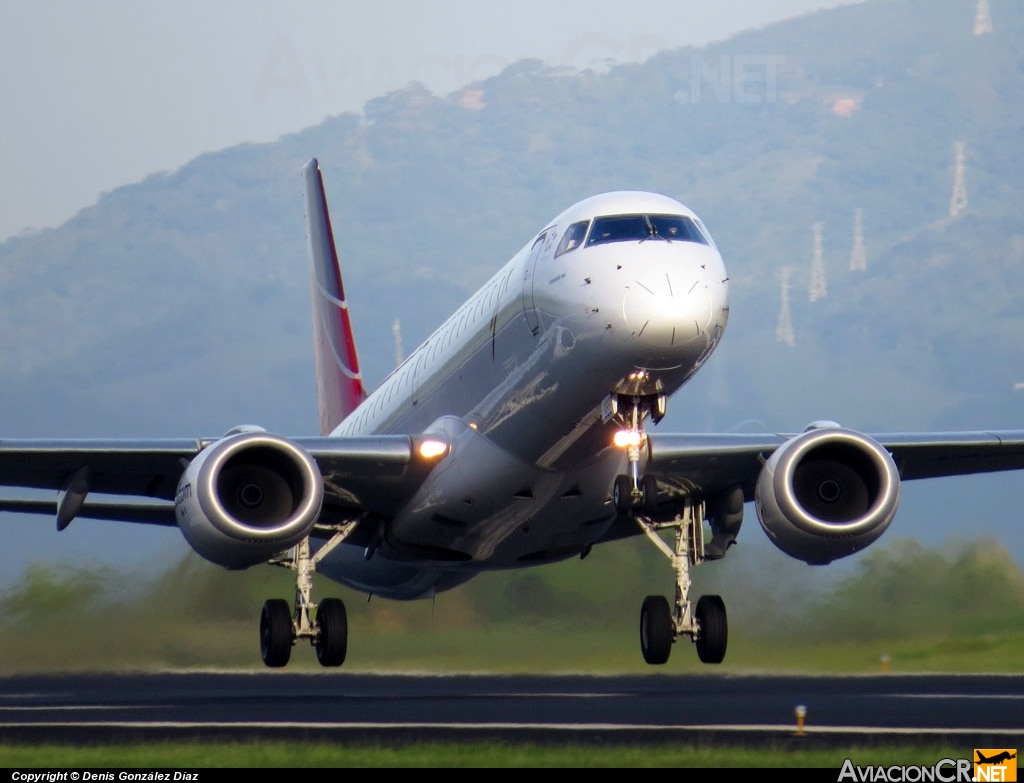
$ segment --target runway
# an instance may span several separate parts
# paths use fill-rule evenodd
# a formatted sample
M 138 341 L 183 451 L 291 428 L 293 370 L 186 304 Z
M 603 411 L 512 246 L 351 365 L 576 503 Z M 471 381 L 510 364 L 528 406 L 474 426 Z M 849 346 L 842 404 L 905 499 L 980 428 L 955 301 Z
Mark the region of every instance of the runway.
M 0 677 L 0 741 L 83 743 L 180 739 L 250 740 L 256 738 L 397 743 L 439 739 L 643 744 L 693 742 L 823 746 L 851 743 L 952 743 L 966 747 L 1015 747 L 1024 743 L 1024 676 L 917 676 L 809 677 L 687 675 L 620 676 L 540 676 L 412 675 L 264 671 L 237 673 L 212 672 Z M 796 716 L 798 706 L 807 710 L 801 731 Z

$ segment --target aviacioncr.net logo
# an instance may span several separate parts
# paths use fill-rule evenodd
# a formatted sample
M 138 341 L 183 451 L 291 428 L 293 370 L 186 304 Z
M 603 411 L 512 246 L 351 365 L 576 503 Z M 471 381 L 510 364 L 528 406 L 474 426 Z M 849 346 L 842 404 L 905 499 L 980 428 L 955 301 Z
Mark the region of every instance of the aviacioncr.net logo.
M 1002 748 L 975 748 L 974 753 L 974 774 L 972 780 L 979 782 L 995 781 L 1002 783 L 1017 781 L 1017 750 Z
M 951 759 L 947 758 L 939 761 L 931 767 L 894 765 L 888 766 L 855 766 L 850 759 L 845 759 L 838 778 L 838 782 L 865 783 L 967 783 L 973 780 L 972 775 L 973 762 L 968 759 Z

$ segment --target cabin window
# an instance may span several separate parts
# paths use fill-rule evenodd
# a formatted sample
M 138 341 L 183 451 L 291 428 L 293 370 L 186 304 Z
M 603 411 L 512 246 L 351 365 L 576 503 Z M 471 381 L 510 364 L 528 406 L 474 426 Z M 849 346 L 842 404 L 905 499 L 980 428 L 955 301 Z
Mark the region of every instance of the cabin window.
M 589 224 L 589 220 L 577 222 L 568 227 L 555 253 L 556 258 L 564 253 L 572 251 L 581 245 L 586 234 Z

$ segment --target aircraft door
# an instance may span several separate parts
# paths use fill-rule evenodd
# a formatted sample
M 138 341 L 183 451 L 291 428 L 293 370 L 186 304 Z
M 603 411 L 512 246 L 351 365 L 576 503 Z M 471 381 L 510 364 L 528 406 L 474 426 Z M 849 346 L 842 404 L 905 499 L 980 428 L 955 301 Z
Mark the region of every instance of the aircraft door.
M 549 228 L 538 236 L 533 245 L 524 267 L 522 298 L 524 313 L 527 324 L 532 334 L 537 335 L 540 328 L 539 319 L 534 300 L 534 281 L 537 262 L 542 253 L 550 247 L 555 233 L 554 228 Z

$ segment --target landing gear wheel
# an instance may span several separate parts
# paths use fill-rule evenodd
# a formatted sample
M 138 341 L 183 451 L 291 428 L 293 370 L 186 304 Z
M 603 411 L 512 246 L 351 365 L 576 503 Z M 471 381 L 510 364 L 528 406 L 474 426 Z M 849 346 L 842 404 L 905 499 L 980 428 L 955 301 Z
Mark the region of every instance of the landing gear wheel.
M 641 489 L 641 505 L 644 512 L 649 515 L 653 515 L 657 511 L 658 493 L 658 487 L 656 477 L 650 474 L 645 474 L 642 480 Z
M 726 607 L 721 597 L 717 595 L 705 595 L 700 598 L 697 604 L 696 611 L 698 630 L 696 645 L 698 656 L 703 663 L 721 663 L 725 656 L 728 636 Z
M 265 602 L 262 609 L 260 624 L 260 647 L 262 659 L 266 666 L 278 668 L 286 666 L 290 658 L 293 641 L 293 629 L 291 615 L 287 601 L 281 599 L 270 599 Z
M 316 652 L 318 660 L 323 667 L 336 667 L 342 665 L 346 657 L 348 631 L 346 610 L 342 600 L 335 598 L 326 598 L 319 603 L 316 616 L 319 632 L 316 638 Z
M 649 664 L 657 665 L 666 663 L 669 658 L 673 641 L 673 624 L 672 615 L 668 600 L 661 595 L 646 596 L 642 606 L 640 625 L 640 633 L 641 647 L 645 661 Z
M 617 475 L 613 488 L 613 503 L 616 511 L 621 515 L 625 515 L 631 513 L 633 506 L 633 483 L 631 477 L 626 475 Z

